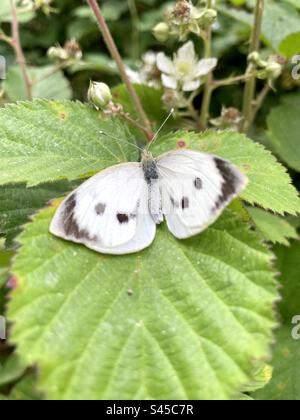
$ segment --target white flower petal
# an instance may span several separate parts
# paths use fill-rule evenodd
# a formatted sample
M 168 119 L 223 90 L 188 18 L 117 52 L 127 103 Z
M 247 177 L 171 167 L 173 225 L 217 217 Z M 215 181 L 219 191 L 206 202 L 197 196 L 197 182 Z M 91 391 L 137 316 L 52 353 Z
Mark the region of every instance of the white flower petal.
M 160 71 L 167 74 L 173 74 L 175 69 L 174 70 L 174 65 L 171 59 L 167 57 L 164 53 L 158 53 L 157 58 L 157 66 Z
M 195 61 L 195 56 L 196 58 L 194 44 L 192 41 L 190 41 L 186 43 L 178 50 L 177 56 L 180 61 L 182 60 L 191 61 Z
M 195 69 L 194 76 L 195 77 L 200 77 L 206 75 L 217 66 L 217 59 L 215 58 L 209 58 L 207 59 L 203 59 L 199 61 Z
M 191 81 L 186 81 L 183 85 L 183 91 L 188 92 L 194 91 L 195 90 L 199 88 L 201 84 L 200 80 L 189 80 Z
M 164 87 L 168 88 L 173 89 L 175 90 L 177 87 L 177 81 L 175 77 L 164 75 L 166 74 L 162 74 L 162 82 Z
M 126 73 L 132 83 L 137 84 L 142 84 L 141 76 L 138 72 L 133 70 L 129 68 L 126 68 Z

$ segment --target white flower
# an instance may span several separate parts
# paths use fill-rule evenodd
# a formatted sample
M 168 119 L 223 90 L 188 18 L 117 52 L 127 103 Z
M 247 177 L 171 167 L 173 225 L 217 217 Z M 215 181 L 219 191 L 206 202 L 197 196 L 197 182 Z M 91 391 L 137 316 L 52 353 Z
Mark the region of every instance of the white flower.
M 157 55 L 154 51 L 149 51 L 142 56 L 142 62 L 140 67 L 138 71 L 133 70 L 129 68 L 126 69 L 126 72 L 132 83 L 146 85 L 155 88 L 161 88 L 160 73 L 157 67 Z
M 189 41 L 180 48 L 174 56 L 173 61 L 163 53 L 159 53 L 157 57 L 157 67 L 162 73 L 162 82 L 164 87 L 176 90 L 179 88 L 186 92 L 194 91 L 200 87 L 201 83 L 201 78 L 207 74 L 217 66 L 217 59 L 215 58 L 202 59 L 199 61 L 196 55 L 194 45 L 192 41 Z

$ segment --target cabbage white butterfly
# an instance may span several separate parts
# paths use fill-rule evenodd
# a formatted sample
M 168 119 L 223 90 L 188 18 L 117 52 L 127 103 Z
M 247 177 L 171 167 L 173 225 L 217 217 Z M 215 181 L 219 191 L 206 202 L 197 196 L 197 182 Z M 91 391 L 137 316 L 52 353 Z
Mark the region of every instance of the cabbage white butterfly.
M 57 210 L 50 227 L 50 232 L 54 235 L 73 242 L 83 244 L 87 247 L 98 252 L 108 254 L 127 254 L 137 252 L 151 245 L 155 237 L 156 225 L 166 220 L 169 231 L 178 239 L 184 239 L 199 234 L 215 221 L 230 201 L 240 193 L 247 184 L 247 178 L 233 164 L 219 157 L 191 150 L 173 150 L 154 159 L 147 147 L 142 152 L 141 163 L 133 162 L 116 165 L 102 171 L 85 182 L 65 199 Z M 158 132 L 150 144 L 156 139 Z

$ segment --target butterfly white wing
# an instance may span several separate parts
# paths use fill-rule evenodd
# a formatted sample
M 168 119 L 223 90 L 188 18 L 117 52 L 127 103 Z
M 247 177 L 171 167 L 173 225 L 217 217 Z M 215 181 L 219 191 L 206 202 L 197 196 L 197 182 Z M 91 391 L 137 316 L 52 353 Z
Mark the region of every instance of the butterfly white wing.
M 168 152 L 157 159 L 157 164 L 159 171 L 161 183 L 162 200 L 163 212 L 166 218 L 168 227 L 175 237 L 182 239 L 195 235 L 201 232 L 216 220 L 224 208 L 247 184 L 247 179 L 234 165 L 227 161 L 212 155 L 188 150 Z
M 137 163 L 128 163 L 111 167 L 99 173 L 85 182 L 76 190 L 66 198 L 60 206 L 50 226 L 50 232 L 57 236 L 70 241 L 80 243 L 98 252 L 110 254 L 124 254 L 136 252 L 149 246 L 154 239 L 156 227 L 148 209 L 148 191 L 141 166 Z

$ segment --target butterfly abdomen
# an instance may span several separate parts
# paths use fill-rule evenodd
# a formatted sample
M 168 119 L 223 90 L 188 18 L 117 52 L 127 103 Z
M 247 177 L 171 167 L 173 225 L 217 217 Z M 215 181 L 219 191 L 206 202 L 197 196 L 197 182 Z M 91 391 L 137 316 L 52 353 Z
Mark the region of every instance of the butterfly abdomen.
M 160 187 L 160 183 L 158 170 L 156 162 L 153 158 L 147 158 L 142 161 L 142 165 L 144 176 L 148 186 L 148 203 L 149 211 L 153 219 L 156 224 L 160 224 L 163 220 L 162 203 Z

